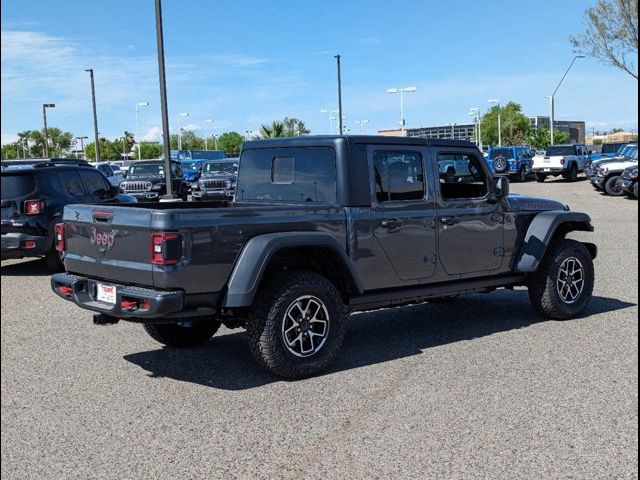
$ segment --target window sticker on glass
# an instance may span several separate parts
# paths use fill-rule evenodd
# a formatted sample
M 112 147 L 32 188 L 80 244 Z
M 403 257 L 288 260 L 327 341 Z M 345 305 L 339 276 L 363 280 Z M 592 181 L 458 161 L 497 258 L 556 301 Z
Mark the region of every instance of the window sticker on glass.
M 288 156 L 275 156 L 272 161 L 272 183 L 289 184 L 293 183 L 294 179 L 294 157 Z

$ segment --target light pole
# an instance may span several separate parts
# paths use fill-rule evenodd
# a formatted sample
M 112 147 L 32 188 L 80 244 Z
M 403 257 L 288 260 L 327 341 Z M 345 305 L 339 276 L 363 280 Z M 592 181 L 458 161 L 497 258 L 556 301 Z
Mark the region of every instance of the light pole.
M 93 118 L 94 124 L 95 152 L 95 159 L 96 163 L 100 161 L 100 153 L 99 136 L 97 118 L 96 100 L 95 91 L 94 74 L 93 67 L 84 71 L 89 72 L 91 85 L 92 99 Z
M 139 125 L 139 113 L 140 107 L 145 107 L 149 106 L 149 102 L 147 101 L 145 102 L 138 102 L 136 105 L 136 139 L 138 154 L 138 160 L 141 160 L 141 143 Z
M 43 158 L 48 158 L 48 131 L 47 122 L 46 109 L 49 108 L 55 108 L 55 104 L 44 104 L 42 105 L 44 124 L 44 141 Z
M 360 126 L 362 136 L 365 132 L 365 125 L 369 123 L 369 120 L 365 120 L 367 119 L 363 120 L 357 120 L 356 119 L 355 124 Z
M 86 136 L 77 136 L 79 137 L 75 137 L 75 139 L 80 141 L 81 148 L 82 154 L 82 158 L 85 159 L 86 159 L 86 157 L 84 147 L 84 140 L 89 138 Z
M 333 126 L 334 114 L 338 114 L 338 110 L 334 109 L 323 109 L 319 111 L 322 113 L 328 114 L 330 122 L 330 129 L 329 134 L 333 136 Z
M 561 79 L 553 92 L 550 97 L 550 134 L 551 145 L 555 144 L 554 143 L 554 134 L 555 112 L 555 95 L 569 72 L 576 60 L 580 58 L 580 59 L 585 58 L 585 55 L 575 55 Z
M 339 121 L 339 118 L 336 116 L 334 116 L 329 119 L 333 122 L 335 119 L 335 121 Z M 339 126 L 341 122 L 337 123 L 336 124 L 336 129 L 339 134 L 340 132 L 340 128 Z M 343 121 L 347 119 L 347 117 L 346 116 L 342 116 L 340 120 Z M 333 126 L 333 123 L 332 124 Z M 343 129 L 344 131 L 344 128 Z
M 206 119 L 203 123 L 204 132 L 204 136 L 205 150 L 208 150 L 207 135 L 207 123 L 211 123 L 212 125 L 212 129 L 214 128 L 213 125 L 213 120 L 211 119 Z M 215 143 L 214 145 L 214 151 L 215 149 Z
M 490 99 L 489 98 L 488 103 L 497 105 L 498 121 L 498 146 L 502 146 L 502 142 L 501 123 L 501 110 L 500 99 Z
M 416 87 L 410 86 L 412 87 L 396 88 L 391 88 L 386 91 L 389 94 L 400 94 L 400 108 L 401 116 L 400 121 L 401 131 L 404 135 L 405 128 L 405 124 L 406 124 L 404 116 L 404 93 L 412 93 L 417 91 Z
M 478 107 L 474 107 L 470 109 L 468 114 L 473 117 L 474 122 L 476 130 L 476 143 L 480 150 L 482 151 L 481 129 L 480 122 L 480 111 Z
M 339 134 L 342 135 L 343 133 L 343 119 L 346 117 L 343 117 L 342 96 L 341 71 L 341 55 L 337 55 L 335 56 L 337 63 L 337 77 L 338 99 L 338 106 L 339 128 Z
M 178 131 L 178 150 L 182 150 L 182 130 L 180 120 L 183 117 L 188 117 L 189 113 L 187 112 L 183 112 L 185 113 L 180 113 L 177 115 Z

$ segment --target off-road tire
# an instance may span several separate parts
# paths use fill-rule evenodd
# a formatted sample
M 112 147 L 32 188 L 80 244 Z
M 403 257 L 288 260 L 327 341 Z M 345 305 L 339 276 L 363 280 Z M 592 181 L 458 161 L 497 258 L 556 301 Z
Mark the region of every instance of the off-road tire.
M 45 255 L 44 259 L 47 269 L 52 273 L 64 272 L 65 268 L 59 252 L 55 248 Z
M 531 275 L 528 284 L 529 297 L 534 307 L 545 317 L 557 320 L 565 320 L 575 318 L 583 312 L 591 300 L 594 282 L 594 272 L 593 261 L 589 252 L 583 244 L 574 240 L 562 239 L 553 242 L 549 247 L 537 271 Z M 567 303 L 560 297 L 557 287 L 558 272 L 563 262 L 570 257 L 578 258 L 584 269 L 584 285 L 580 296 L 572 303 Z
M 638 184 L 637 181 L 634 185 L 633 190 L 633 195 L 635 199 L 638 199 Z
M 527 176 L 528 176 L 525 168 L 523 166 L 518 172 L 516 178 L 517 181 L 521 183 L 525 183 L 527 180 Z
M 250 352 L 256 361 L 265 369 L 275 375 L 287 378 L 304 378 L 319 374 L 326 370 L 335 359 L 341 347 L 344 337 L 346 312 L 340 293 L 332 283 L 324 277 L 313 272 L 295 271 L 285 271 L 266 278 L 261 285 L 249 314 L 247 328 Z M 297 357 L 288 350 L 283 339 L 282 326 L 288 309 L 297 298 L 307 295 L 320 299 L 329 313 L 329 328 L 326 339 L 317 352 L 309 356 Z
M 604 190 L 608 196 L 624 196 L 624 190 L 620 187 L 616 187 L 616 183 L 619 178 L 620 180 L 620 175 L 614 175 L 607 179 L 604 186 Z
M 211 318 L 205 319 L 196 319 L 190 320 L 184 324 L 160 324 L 148 323 L 143 325 L 146 332 L 156 341 L 169 347 L 176 348 L 189 348 L 199 346 L 205 344 L 216 333 L 221 323 Z
M 494 171 L 499 174 L 507 173 L 509 169 L 509 164 L 508 160 L 504 157 L 503 156 L 499 156 L 495 158 L 493 163 L 494 167 Z
M 578 169 L 576 163 L 572 164 L 569 170 L 566 174 L 563 174 L 564 179 L 569 182 L 573 182 L 577 181 L 578 175 Z
M 538 183 L 542 183 L 545 182 L 547 176 L 543 174 L 540 173 L 536 173 L 535 176 L 535 178 Z

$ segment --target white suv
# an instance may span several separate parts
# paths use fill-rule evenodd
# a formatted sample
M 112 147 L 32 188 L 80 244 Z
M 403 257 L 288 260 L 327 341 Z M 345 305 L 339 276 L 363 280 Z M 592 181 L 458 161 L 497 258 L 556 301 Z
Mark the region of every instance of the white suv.
M 548 147 L 544 155 L 536 155 L 533 160 L 533 171 L 538 182 L 544 182 L 547 176 L 558 176 L 562 175 L 565 179 L 572 182 L 577 180 L 578 174 L 584 171 L 587 165 L 589 152 L 586 146 L 581 144 L 571 144 L 569 145 L 553 145 Z

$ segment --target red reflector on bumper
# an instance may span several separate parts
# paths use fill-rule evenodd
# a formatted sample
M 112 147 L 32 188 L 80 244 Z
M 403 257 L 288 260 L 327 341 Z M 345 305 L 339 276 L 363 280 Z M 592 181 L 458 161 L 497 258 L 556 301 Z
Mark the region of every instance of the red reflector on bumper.
M 37 247 L 36 246 L 36 241 L 32 240 L 28 240 L 23 242 L 23 248 L 29 249 Z
M 71 286 L 61 285 L 58 289 L 61 294 L 66 295 L 70 295 L 73 293 L 73 289 Z

